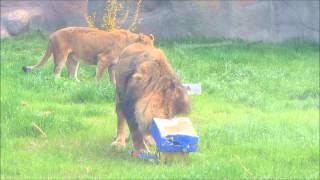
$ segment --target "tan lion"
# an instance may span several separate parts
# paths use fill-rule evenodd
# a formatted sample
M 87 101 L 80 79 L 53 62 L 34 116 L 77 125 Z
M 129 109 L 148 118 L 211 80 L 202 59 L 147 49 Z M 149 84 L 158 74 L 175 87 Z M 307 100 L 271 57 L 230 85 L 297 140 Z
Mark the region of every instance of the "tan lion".
M 163 52 L 159 49 L 140 43 L 136 43 L 127 47 L 121 54 L 119 58 L 119 62 L 115 65 L 116 93 L 117 97 L 116 108 L 118 119 L 117 139 L 111 144 L 119 147 L 123 147 L 126 145 L 125 140 L 126 136 L 124 131 L 125 119 L 127 122 L 132 138 L 135 150 L 145 150 L 146 148 L 145 138 L 150 136 L 149 128 L 153 117 L 164 118 L 173 118 L 175 115 L 188 113 L 190 109 L 190 104 L 188 95 L 186 90 L 182 85 L 172 68 Z
M 86 64 L 97 65 L 96 72 L 96 76 L 97 80 L 101 80 L 104 74 L 106 68 L 108 68 L 108 72 L 111 79 L 114 83 L 114 79 L 112 70 L 112 66 L 117 63 L 118 56 L 124 48 L 133 43 L 140 42 L 153 45 L 154 38 L 152 34 L 147 36 L 141 33 L 139 34 L 133 33 L 126 30 L 116 30 L 108 32 L 96 29 L 97 28 L 79 27 L 68 27 L 55 32 L 50 36 L 47 49 L 41 61 L 35 65 L 23 67 L 23 71 L 28 72 L 36 68 L 38 68 L 47 62 L 51 55 L 53 54 L 54 64 L 54 73 L 56 77 L 60 77 L 61 71 L 65 64 L 67 65 L 69 75 L 79 81 L 77 78 L 77 73 L 80 62 Z

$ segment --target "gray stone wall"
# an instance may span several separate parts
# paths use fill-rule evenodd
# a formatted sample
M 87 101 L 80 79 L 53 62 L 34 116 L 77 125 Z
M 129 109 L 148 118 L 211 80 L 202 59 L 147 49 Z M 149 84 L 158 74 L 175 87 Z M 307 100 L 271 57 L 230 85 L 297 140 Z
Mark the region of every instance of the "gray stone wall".
M 251 41 L 272 41 L 279 42 L 293 38 L 301 38 L 314 41 L 319 42 L 319 0 L 209 0 L 143 0 L 141 12 L 143 20 L 136 31 L 154 34 L 157 39 L 164 39 L 199 38 L 238 38 Z M 14 35 L 28 31 L 38 31 L 51 32 L 67 26 L 86 26 L 85 15 L 96 12 L 96 20 L 101 20 L 105 6 L 106 0 L 59 0 L 55 1 L 51 0 L 1 0 L 1 38 Z M 136 0 L 120 0 L 127 4 L 130 11 L 129 18 L 129 22 L 133 15 L 136 4 Z
M 223 0 L 143 0 L 142 12 L 143 20 L 137 31 L 155 34 L 157 38 L 164 39 L 175 39 L 191 37 L 220 38 L 238 38 L 253 41 L 273 41 L 278 42 L 293 38 L 301 38 L 319 42 L 319 0 L 284 0 L 280 1 L 262 0 L 243 0 L 239 1 Z M 106 1 L 93 0 L 89 0 L 88 5 L 88 13 L 91 14 L 95 11 L 97 20 L 101 19 Z M 133 13 L 135 6 L 135 1 L 131 0 L 122 0 L 128 4 Z
M 52 32 L 64 27 L 69 26 L 87 26 L 85 19 L 87 12 L 87 0 L 75 0 L 71 1 L 63 0 L 59 0 L 55 1 L 51 0 L 1 0 L 1 24 L 0 28 L 1 32 L 1 39 L 4 38 L 17 35 L 26 32 L 33 31 Z

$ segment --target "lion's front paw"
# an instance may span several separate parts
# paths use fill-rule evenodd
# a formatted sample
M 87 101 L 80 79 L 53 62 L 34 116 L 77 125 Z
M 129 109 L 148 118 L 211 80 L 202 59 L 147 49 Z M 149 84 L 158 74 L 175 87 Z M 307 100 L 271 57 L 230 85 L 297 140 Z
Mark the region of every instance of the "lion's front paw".
M 127 146 L 126 145 L 125 139 L 119 138 L 117 138 L 113 143 L 112 141 L 111 146 L 116 148 L 119 149 L 123 149 Z

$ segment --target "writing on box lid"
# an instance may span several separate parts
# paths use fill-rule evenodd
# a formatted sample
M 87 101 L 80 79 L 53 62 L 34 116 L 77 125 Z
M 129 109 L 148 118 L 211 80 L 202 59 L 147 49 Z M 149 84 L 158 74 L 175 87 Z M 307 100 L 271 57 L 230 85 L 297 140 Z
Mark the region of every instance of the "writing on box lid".
M 161 137 L 166 137 L 169 135 L 182 135 L 198 137 L 197 133 L 195 131 L 189 118 L 177 118 L 169 119 L 153 118 L 154 121 L 158 128 L 160 132 Z

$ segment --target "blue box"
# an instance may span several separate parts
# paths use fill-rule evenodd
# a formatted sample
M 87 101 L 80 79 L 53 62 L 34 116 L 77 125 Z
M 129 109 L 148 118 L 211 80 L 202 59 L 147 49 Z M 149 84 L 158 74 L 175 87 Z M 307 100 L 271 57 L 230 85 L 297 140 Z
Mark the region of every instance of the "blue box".
M 159 152 L 193 152 L 197 151 L 198 144 L 199 138 L 192 126 L 190 119 L 186 118 L 163 119 L 157 118 L 153 118 L 151 126 L 151 133 L 156 143 Z

